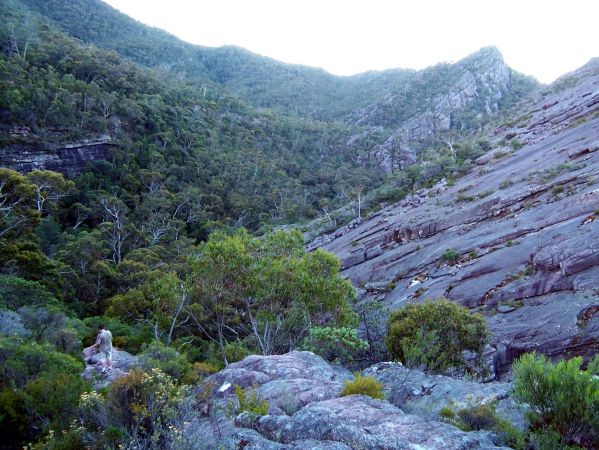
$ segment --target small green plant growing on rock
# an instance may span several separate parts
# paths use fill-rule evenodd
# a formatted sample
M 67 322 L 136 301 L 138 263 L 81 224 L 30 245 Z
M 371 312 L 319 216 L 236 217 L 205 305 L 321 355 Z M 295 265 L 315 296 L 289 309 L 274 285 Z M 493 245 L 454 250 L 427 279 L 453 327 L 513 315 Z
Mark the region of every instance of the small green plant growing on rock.
M 269 405 L 264 398 L 259 399 L 256 387 L 252 388 L 244 389 L 239 385 L 235 385 L 235 392 L 237 400 L 237 406 L 231 403 L 229 407 L 230 412 L 234 414 L 239 414 L 243 412 L 248 412 L 253 415 L 260 416 L 267 414 Z
M 476 197 L 480 199 L 483 198 L 484 198 L 494 193 L 495 191 L 491 189 L 489 190 L 487 190 L 478 194 L 477 195 Z
M 452 249 L 448 249 L 443 253 L 441 255 L 441 259 L 442 261 L 446 261 L 450 263 L 454 263 L 459 260 L 460 256 L 460 253 L 456 250 Z
M 518 139 L 514 138 L 513 138 L 510 143 L 510 144 L 514 150 L 519 150 L 524 145 Z
M 488 405 L 477 405 L 467 408 L 460 409 L 457 414 L 463 424 L 461 428 L 466 431 L 475 431 L 487 429 L 493 429 L 497 423 L 494 409 Z
M 383 392 L 383 387 L 382 383 L 372 377 L 364 377 L 358 372 L 355 373 L 355 380 L 351 381 L 344 381 L 344 388 L 341 392 L 341 397 L 356 394 L 366 395 L 376 399 L 385 399 L 385 396 Z
M 440 421 L 453 425 L 464 431 L 469 431 L 490 430 L 496 433 L 500 444 L 513 448 L 523 450 L 529 446 L 529 433 L 520 431 L 509 422 L 498 417 L 496 413 L 496 401 L 484 404 L 476 403 L 458 409 L 455 405 L 443 407 L 439 412 Z
M 500 184 L 499 188 L 503 190 L 504 189 L 506 189 L 514 184 L 514 182 L 510 179 L 506 179 Z

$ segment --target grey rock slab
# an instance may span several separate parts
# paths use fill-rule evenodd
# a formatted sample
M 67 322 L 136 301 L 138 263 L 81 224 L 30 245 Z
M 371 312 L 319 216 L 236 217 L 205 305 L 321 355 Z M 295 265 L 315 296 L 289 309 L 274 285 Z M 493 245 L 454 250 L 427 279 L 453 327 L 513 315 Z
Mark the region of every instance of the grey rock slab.
M 394 448 L 444 448 L 448 449 L 475 448 L 493 448 L 494 444 L 484 437 L 463 432 L 455 427 L 439 422 L 428 422 L 414 415 L 409 415 L 387 402 L 360 395 L 352 395 L 345 397 L 311 404 L 292 416 L 290 420 L 280 432 L 281 441 L 286 443 L 304 439 L 310 439 L 336 441 L 354 448 L 367 449 Z
M 344 380 L 352 377 L 350 372 L 338 366 L 331 365 L 318 356 L 306 351 L 294 351 L 283 355 L 262 356 L 258 355 L 251 355 L 236 363 L 231 364 L 221 372 L 209 378 L 221 385 L 228 382 L 233 385 L 238 384 L 244 388 L 251 386 L 255 383 L 259 386 L 272 380 L 291 380 L 301 378 L 308 378 L 313 380 L 342 382 Z
M 525 426 L 524 417 L 510 397 L 511 389 L 511 383 L 495 382 L 483 383 L 453 378 L 441 375 L 428 375 L 418 370 L 408 369 L 400 363 L 386 362 L 374 365 L 363 371 L 363 376 L 371 376 L 382 383 L 388 401 L 408 413 L 417 415 L 426 420 L 440 420 L 439 411 L 445 407 L 450 407 L 456 412 L 460 409 L 483 405 L 495 405 L 498 416 L 509 421 L 523 430 Z

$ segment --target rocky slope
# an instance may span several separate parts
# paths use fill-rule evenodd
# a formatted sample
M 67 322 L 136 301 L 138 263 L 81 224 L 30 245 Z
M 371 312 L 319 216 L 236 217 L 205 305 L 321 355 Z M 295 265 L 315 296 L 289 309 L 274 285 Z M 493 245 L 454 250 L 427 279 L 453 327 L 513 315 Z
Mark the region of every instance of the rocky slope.
M 439 421 L 439 409 L 450 404 L 466 406 L 473 403 L 482 404 L 495 400 L 499 402 L 498 410 L 500 415 L 522 420 L 508 398 L 509 384 L 493 383 L 482 385 L 441 377 L 428 377 L 419 372 L 407 371 L 400 364 L 382 363 L 365 371 L 382 382 L 389 401 L 377 400 L 361 395 L 339 397 L 344 381 L 354 378 L 349 372 L 339 367 L 330 365 L 310 352 L 292 352 L 283 356 L 250 356 L 210 378 L 216 397 L 201 405 L 203 415 L 191 421 L 185 431 L 185 439 L 192 448 L 255 449 L 333 449 L 337 450 L 362 449 L 424 448 L 435 449 L 498 449 L 497 436 L 489 432 L 464 432 L 453 426 Z M 244 388 L 256 389 L 259 397 L 267 400 L 270 406 L 266 415 L 256 418 L 247 413 L 226 414 L 230 409 L 227 405 L 237 405 L 233 387 L 236 384 Z
M 451 186 L 443 182 L 431 189 L 422 189 L 400 202 L 312 242 L 310 248 L 321 247 L 336 254 L 341 260 L 343 274 L 362 290 L 365 300 L 379 301 L 393 310 L 407 303 L 443 296 L 486 316 L 493 334 L 494 364 L 497 375 L 506 372 L 514 359 L 524 352 L 535 350 L 553 357 L 581 355 L 587 357 L 599 352 L 599 163 L 599 59 L 593 59 L 587 65 L 534 95 L 529 108 L 522 111 L 523 115 L 493 129 L 496 148 L 476 161 L 477 167 Z

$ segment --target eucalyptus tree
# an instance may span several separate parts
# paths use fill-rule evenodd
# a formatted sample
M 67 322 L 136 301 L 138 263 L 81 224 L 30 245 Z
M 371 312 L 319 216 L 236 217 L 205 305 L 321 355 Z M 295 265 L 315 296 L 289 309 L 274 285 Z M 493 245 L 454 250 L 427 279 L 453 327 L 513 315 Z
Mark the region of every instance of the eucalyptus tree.
M 200 246 L 192 262 L 194 294 L 188 310 L 193 321 L 201 334 L 218 345 L 225 363 L 227 363 L 225 348 L 230 341 L 242 340 L 252 349 L 266 355 L 285 353 L 297 347 L 308 336 L 312 326 L 357 327 L 357 316 L 351 309 L 355 294 L 351 283 L 339 276 L 340 261 L 333 255 L 320 250 L 310 253 L 306 252 L 303 245 L 303 237 L 299 231 L 280 231 L 272 232 L 262 239 L 252 238 L 243 230 L 231 236 L 221 232 L 214 232 L 208 241 Z

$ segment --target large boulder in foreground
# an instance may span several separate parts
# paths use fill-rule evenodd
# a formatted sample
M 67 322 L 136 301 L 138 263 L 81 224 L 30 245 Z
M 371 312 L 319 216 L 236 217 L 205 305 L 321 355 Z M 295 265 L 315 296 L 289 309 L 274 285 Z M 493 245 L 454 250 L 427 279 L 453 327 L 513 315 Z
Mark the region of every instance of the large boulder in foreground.
M 451 425 L 406 412 L 390 402 L 359 395 L 340 397 L 343 381 L 352 379 L 353 375 L 344 369 L 330 364 L 312 353 L 295 351 L 285 355 L 271 356 L 250 356 L 209 378 L 206 385 L 213 386 L 213 396 L 200 408 L 204 414 L 191 422 L 185 430 L 185 437 L 193 448 L 254 449 L 321 449 L 325 450 L 418 448 L 437 449 L 485 449 L 498 448 L 493 434 L 488 432 L 467 433 Z M 400 399 L 404 388 L 414 391 L 426 381 L 425 376 L 414 370 L 400 389 L 396 382 L 402 374 L 401 365 L 389 364 L 372 369 L 367 374 L 377 373 L 383 381 L 389 399 Z M 231 406 L 236 406 L 235 384 L 257 390 L 259 397 L 267 400 L 270 405 L 267 415 L 255 417 L 248 413 L 230 414 Z M 451 400 L 451 378 L 435 381 L 436 385 L 443 386 L 434 401 L 444 405 Z M 465 388 L 471 388 L 476 397 L 480 388 L 492 396 L 491 382 L 486 385 L 472 383 L 459 386 L 457 397 L 465 396 Z M 495 388 L 499 397 L 507 397 L 507 385 L 503 384 Z M 198 392 L 199 396 L 206 398 L 206 392 Z M 422 399 L 429 394 L 421 392 Z M 447 399 L 441 398 L 443 393 L 447 394 Z

